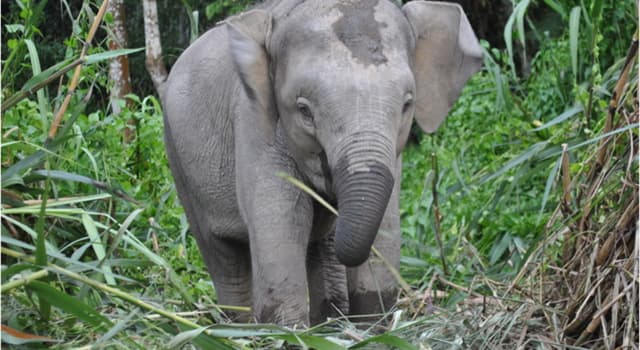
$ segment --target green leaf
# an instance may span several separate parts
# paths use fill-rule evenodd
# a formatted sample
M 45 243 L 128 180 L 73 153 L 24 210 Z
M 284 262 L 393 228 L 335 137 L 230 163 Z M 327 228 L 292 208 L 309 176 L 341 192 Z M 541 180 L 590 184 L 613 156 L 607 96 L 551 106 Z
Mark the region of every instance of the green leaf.
M 17 181 L 17 179 L 22 179 L 25 172 L 42 164 L 47 154 L 52 154 L 58 147 L 64 143 L 67 134 L 76 120 L 84 110 L 86 103 L 78 103 L 72 111 L 71 116 L 65 123 L 55 140 L 47 141 L 45 144 L 44 148 L 33 153 L 4 170 L 0 176 L 2 189 Z M 6 183 L 4 179 L 10 179 Z
M 530 131 L 538 131 L 543 130 L 552 126 L 560 123 L 574 116 L 579 113 L 581 113 L 585 108 L 581 105 L 576 105 L 566 110 L 562 113 L 550 121 Z
M 571 59 L 572 66 L 572 70 L 574 77 L 577 82 L 578 76 L 578 49 L 579 31 L 581 8 L 577 6 L 571 9 L 569 24 L 569 39 Z
M 104 260 L 106 256 L 106 252 L 102 241 L 96 227 L 95 223 L 91 217 L 88 213 L 82 213 L 82 222 L 89 238 L 92 243 L 92 247 L 95 253 L 98 260 L 100 261 Z M 106 265 L 101 267 L 105 277 L 107 284 L 112 285 L 116 285 L 115 280 L 110 266 Z
M 486 176 L 479 180 L 479 185 L 487 182 L 504 174 L 511 169 L 531 159 L 547 146 L 548 141 L 544 141 L 535 144 L 530 147 L 527 151 L 503 165 L 499 170 L 492 174 Z
M 90 324 L 96 327 L 102 328 L 112 325 L 110 321 L 95 310 L 95 308 L 89 306 L 80 300 L 58 290 L 45 283 L 34 281 L 28 284 L 28 288 L 37 294 L 39 298 L 45 300 L 52 305 L 76 317 L 81 320 Z
M 92 344 L 94 348 L 101 348 L 99 345 L 108 341 L 124 330 L 131 326 L 136 322 L 135 319 L 132 323 L 133 318 L 139 314 L 139 309 L 135 309 L 128 314 L 125 318 L 118 320 L 118 322 L 105 333 L 97 340 Z
M 41 71 L 41 67 L 38 52 L 36 47 L 32 40 L 28 39 L 24 39 L 25 43 L 29 52 L 29 56 L 31 64 L 32 71 L 34 76 L 40 75 Z M 43 132 L 45 132 L 47 118 L 48 106 L 49 104 L 45 96 L 45 91 L 41 89 L 37 91 L 36 95 L 37 97 L 41 121 L 42 119 Z
M 11 277 L 23 271 L 27 270 L 34 269 L 34 265 L 32 264 L 20 263 L 15 263 L 2 270 L 1 279 L 2 284 L 3 284 L 10 280 Z
M 638 128 L 640 125 L 640 123 L 633 123 L 621 128 L 613 130 L 609 132 L 600 135 L 596 137 L 580 143 L 571 146 L 566 150 L 570 151 L 592 144 L 599 141 L 603 139 L 632 129 Z M 546 159 L 557 156 L 563 152 L 559 147 L 555 152 L 551 152 L 543 156 L 542 159 Z
M 520 38 L 520 43 L 526 55 L 526 42 L 525 38 L 524 17 L 530 2 L 530 0 L 524 0 L 519 3 L 517 7 L 516 22 L 517 29 L 519 40 Z
M 490 264 L 494 264 L 501 258 L 508 248 L 511 242 L 511 236 L 507 234 L 505 234 L 497 245 L 493 245 L 495 246 L 491 249 L 490 258 Z
M 562 159 L 562 154 L 550 172 L 548 177 L 546 183 L 541 206 L 537 221 L 539 222 L 541 219 L 548 201 L 550 193 L 552 187 L 555 182 L 556 176 L 558 172 L 561 165 Z
M 561 15 L 562 19 L 565 20 L 567 16 L 566 10 L 565 9 L 563 5 L 559 2 L 555 0 L 544 0 L 545 4 Z
M 21 89 L 21 91 L 28 91 L 36 85 L 42 82 L 55 73 L 67 65 L 72 62 L 72 59 L 67 59 L 58 63 L 35 75 L 26 82 Z
M 503 35 L 507 50 L 510 65 L 513 76 L 516 77 L 516 72 L 514 59 L 513 38 L 513 28 L 515 24 L 518 32 L 518 38 L 523 49 L 526 50 L 526 46 L 524 24 L 524 16 L 531 0 L 525 0 L 518 3 L 514 8 L 512 13 L 505 24 Z
M 202 327 L 194 329 L 190 329 L 183 325 L 179 325 L 179 328 L 183 330 L 183 331 L 174 337 L 171 341 L 171 343 L 182 343 L 183 345 L 187 342 L 191 342 L 202 349 L 208 349 L 233 350 L 239 348 L 231 345 L 236 345 L 228 339 L 220 339 L 216 336 L 209 333 L 211 332 L 205 332 L 208 327 Z M 171 349 L 180 348 L 177 346 L 173 347 L 168 345 L 167 348 Z M 227 326 L 231 328 L 235 326 Z
M 318 336 L 302 334 L 298 334 L 297 337 L 305 344 L 311 349 L 320 350 L 344 350 L 345 347 L 341 345 L 322 337 Z
M 11 33 L 12 34 L 18 32 L 24 32 L 24 25 L 20 24 L 6 24 L 5 27 L 7 33 Z
M 364 347 L 366 345 L 373 343 L 388 345 L 395 349 L 406 350 L 417 350 L 418 348 L 412 345 L 405 340 L 395 335 L 387 333 L 369 338 L 356 344 L 352 345 L 349 349 L 356 349 Z
M 62 180 L 83 183 L 91 185 L 96 181 L 92 179 L 83 175 L 76 174 L 58 170 L 36 170 L 31 173 L 42 176 L 46 178 Z
M 509 61 L 509 65 L 511 68 L 512 73 L 515 78 L 516 72 L 515 68 L 513 48 L 513 42 L 512 38 L 513 34 L 513 28 L 515 20 L 515 9 L 514 12 L 508 19 L 506 23 L 504 28 L 503 35 L 507 51 Z
M 120 56 L 124 55 L 128 55 L 142 51 L 146 48 L 143 47 L 141 48 L 112 50 L 90 55 L 85 57 L 85 64 L 88 65 L 96 63 L 102 61 L 111 59 Z
M 187 343 L 191 341 L 204 332 L 208 327 L 201 327 L 195 329 L 184 331 L 178 334 L 171 339 L 167 345 L 167 349 L 176 349 L 180 348 Z
M 419 267 L 426 268 L 430 266 L 425 260 L 413 257 L 405 256 L 401 256 L 400 260 L 402 265 L 404 265 L 414 267 Z

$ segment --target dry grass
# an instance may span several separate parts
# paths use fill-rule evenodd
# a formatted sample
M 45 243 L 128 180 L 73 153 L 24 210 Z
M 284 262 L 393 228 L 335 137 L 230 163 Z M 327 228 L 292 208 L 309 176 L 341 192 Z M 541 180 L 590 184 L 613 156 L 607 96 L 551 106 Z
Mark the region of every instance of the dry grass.
M 553 299 L 561 301 L 558 306 L 564 308 L 561 337 L 568 343 L 602 349 L 638 348 L 638 242 L 636 238 L 638 230 L 638 134 L 634 129 L 602 140 L 592 156 L 586 164 L 587 177 L 580 176 L 565 186 L 565 192 L 569 193 L 569 185 L 577 193 L 575 201 L 564 200 L 557 221 L 564 221 L 565 239 L 563 247 L 562 265 L 555 269 L 551 277 L 558 283 L 549 296 Z M 629 82 L 628 77 L 638 49 L 636 39 L 630 50 L 625 68 L 618 82 L 609 106 L 604 133 L 638 123 L 637 80 Z

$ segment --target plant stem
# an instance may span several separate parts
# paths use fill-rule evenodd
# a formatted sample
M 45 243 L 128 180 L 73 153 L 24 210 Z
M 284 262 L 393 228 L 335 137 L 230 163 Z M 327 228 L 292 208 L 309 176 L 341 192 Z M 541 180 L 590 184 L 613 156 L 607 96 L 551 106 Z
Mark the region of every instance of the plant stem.
M 441 236 L 441 217 L 438 202 L 438 198 L 437 185 L 439 176 L 439 172 L 438 167 L 436 154 L 432 152 L 432 164 L 434 175 L 432 183 L 432 193 L 433 199 L 432 206 L 434 217 L 434 226 L 435 236 L 437 243 L 439 247 L 441 260 L 442 261 L 443 273 L 449 276 L 446 261 L 445 253 Z
M 31 281 L 46 277 L 48 274 L 48 270 L 43 269 L 22 278 L 3 284 L 0 288 L 0 293 L 5 293 L 10 290 L 30 283 Z
M 381 260 L 397 281 L 400 285 L 404 292 L 408 295 L 412 295 L 412 290 L 408 283 L 405 281 L 395 267 L 380 253 L 375 246 L 372 246 L 371 250 Z

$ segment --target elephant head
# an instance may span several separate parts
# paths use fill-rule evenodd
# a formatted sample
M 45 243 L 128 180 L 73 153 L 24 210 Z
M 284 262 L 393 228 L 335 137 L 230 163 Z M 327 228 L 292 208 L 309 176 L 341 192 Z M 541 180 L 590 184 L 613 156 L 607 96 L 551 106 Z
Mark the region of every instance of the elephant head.
M 458 5 L 421 1 L 414 1 L 400 8 L 386 0 L 326 1 L 298 1 L 277 17 L 258 8 L 227 21 L 230 51 L 251 105 L 249 109 L 264 140 L 272 143 L 282 139 L 306 179 L 316 190 L 336 199 L 339 213 L 336 225 L 336 253 L 340 261 L 347 266 L 358 266 L 367 259 L 394 186 L 397 159 L 405 144 L 414 117 L 424 131 L 433 132 L 438 128 L 469 77 L 481 67 L 482 51 L 464 13 Z

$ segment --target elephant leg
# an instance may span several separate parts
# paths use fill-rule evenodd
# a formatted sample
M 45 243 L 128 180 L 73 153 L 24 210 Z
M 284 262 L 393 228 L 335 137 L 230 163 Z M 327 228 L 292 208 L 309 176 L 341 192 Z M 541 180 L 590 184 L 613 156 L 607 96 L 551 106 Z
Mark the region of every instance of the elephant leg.
M 395 278 L 385 263 L 372 252 L 369 259 L 360 266 L 347 269 L 349 296 L 350 313 L 356 315 L 373 314 L 387 312 L 396 302 L 398 290 L 398 285 Z M 399 196 L 401 173 L 401 156 L 397 161 L 394 187 L 379 230 L 373 245 L 380 253 L 395 269 L 399 271 L 401 242 L 400 231 L 399 202 Z
M 198 244 L 200 248 L 209 272 L 214 284 L 217 296 L 217 303 L 221 305 L 244 306 L 251 307 L 251 275 L 252 277 L 250 252 L 248 244 L 238 241 L 219 238 L 211 235 L 205 239 L 198 239 Z M 227 316 L 234 322 L 249 322 L 251 319 L 251 313 L 245 312 L 226 312 Z
M 346 279 L 346 268 L 338 260 L 335 254 L 334 234 L 332 232 L 316 242 L 311 243 L 308 250 L 307 270 L 309 289 L 310 311 L 310 320 L 312 325 L 318 324 L 326 321 L 327 317 L 338 317 L 349 313 L 348 293 Z
M 312 223 L 313 206 L 310 197 L 294 186 L 279 177 L 262 175 L 253 182 L 250 195 L 243 196 L 245 219 L 249 228 L 253 277 L 252 282 L 253 312 L 258 322 L 267 322 L 290 326 L 308 326 L 309 322 L 308 301 L 307 303 L 308 290 L 306 268 L 306 257 Z M 265 166 L 263 174 L 275 174 L 281 170 Z

